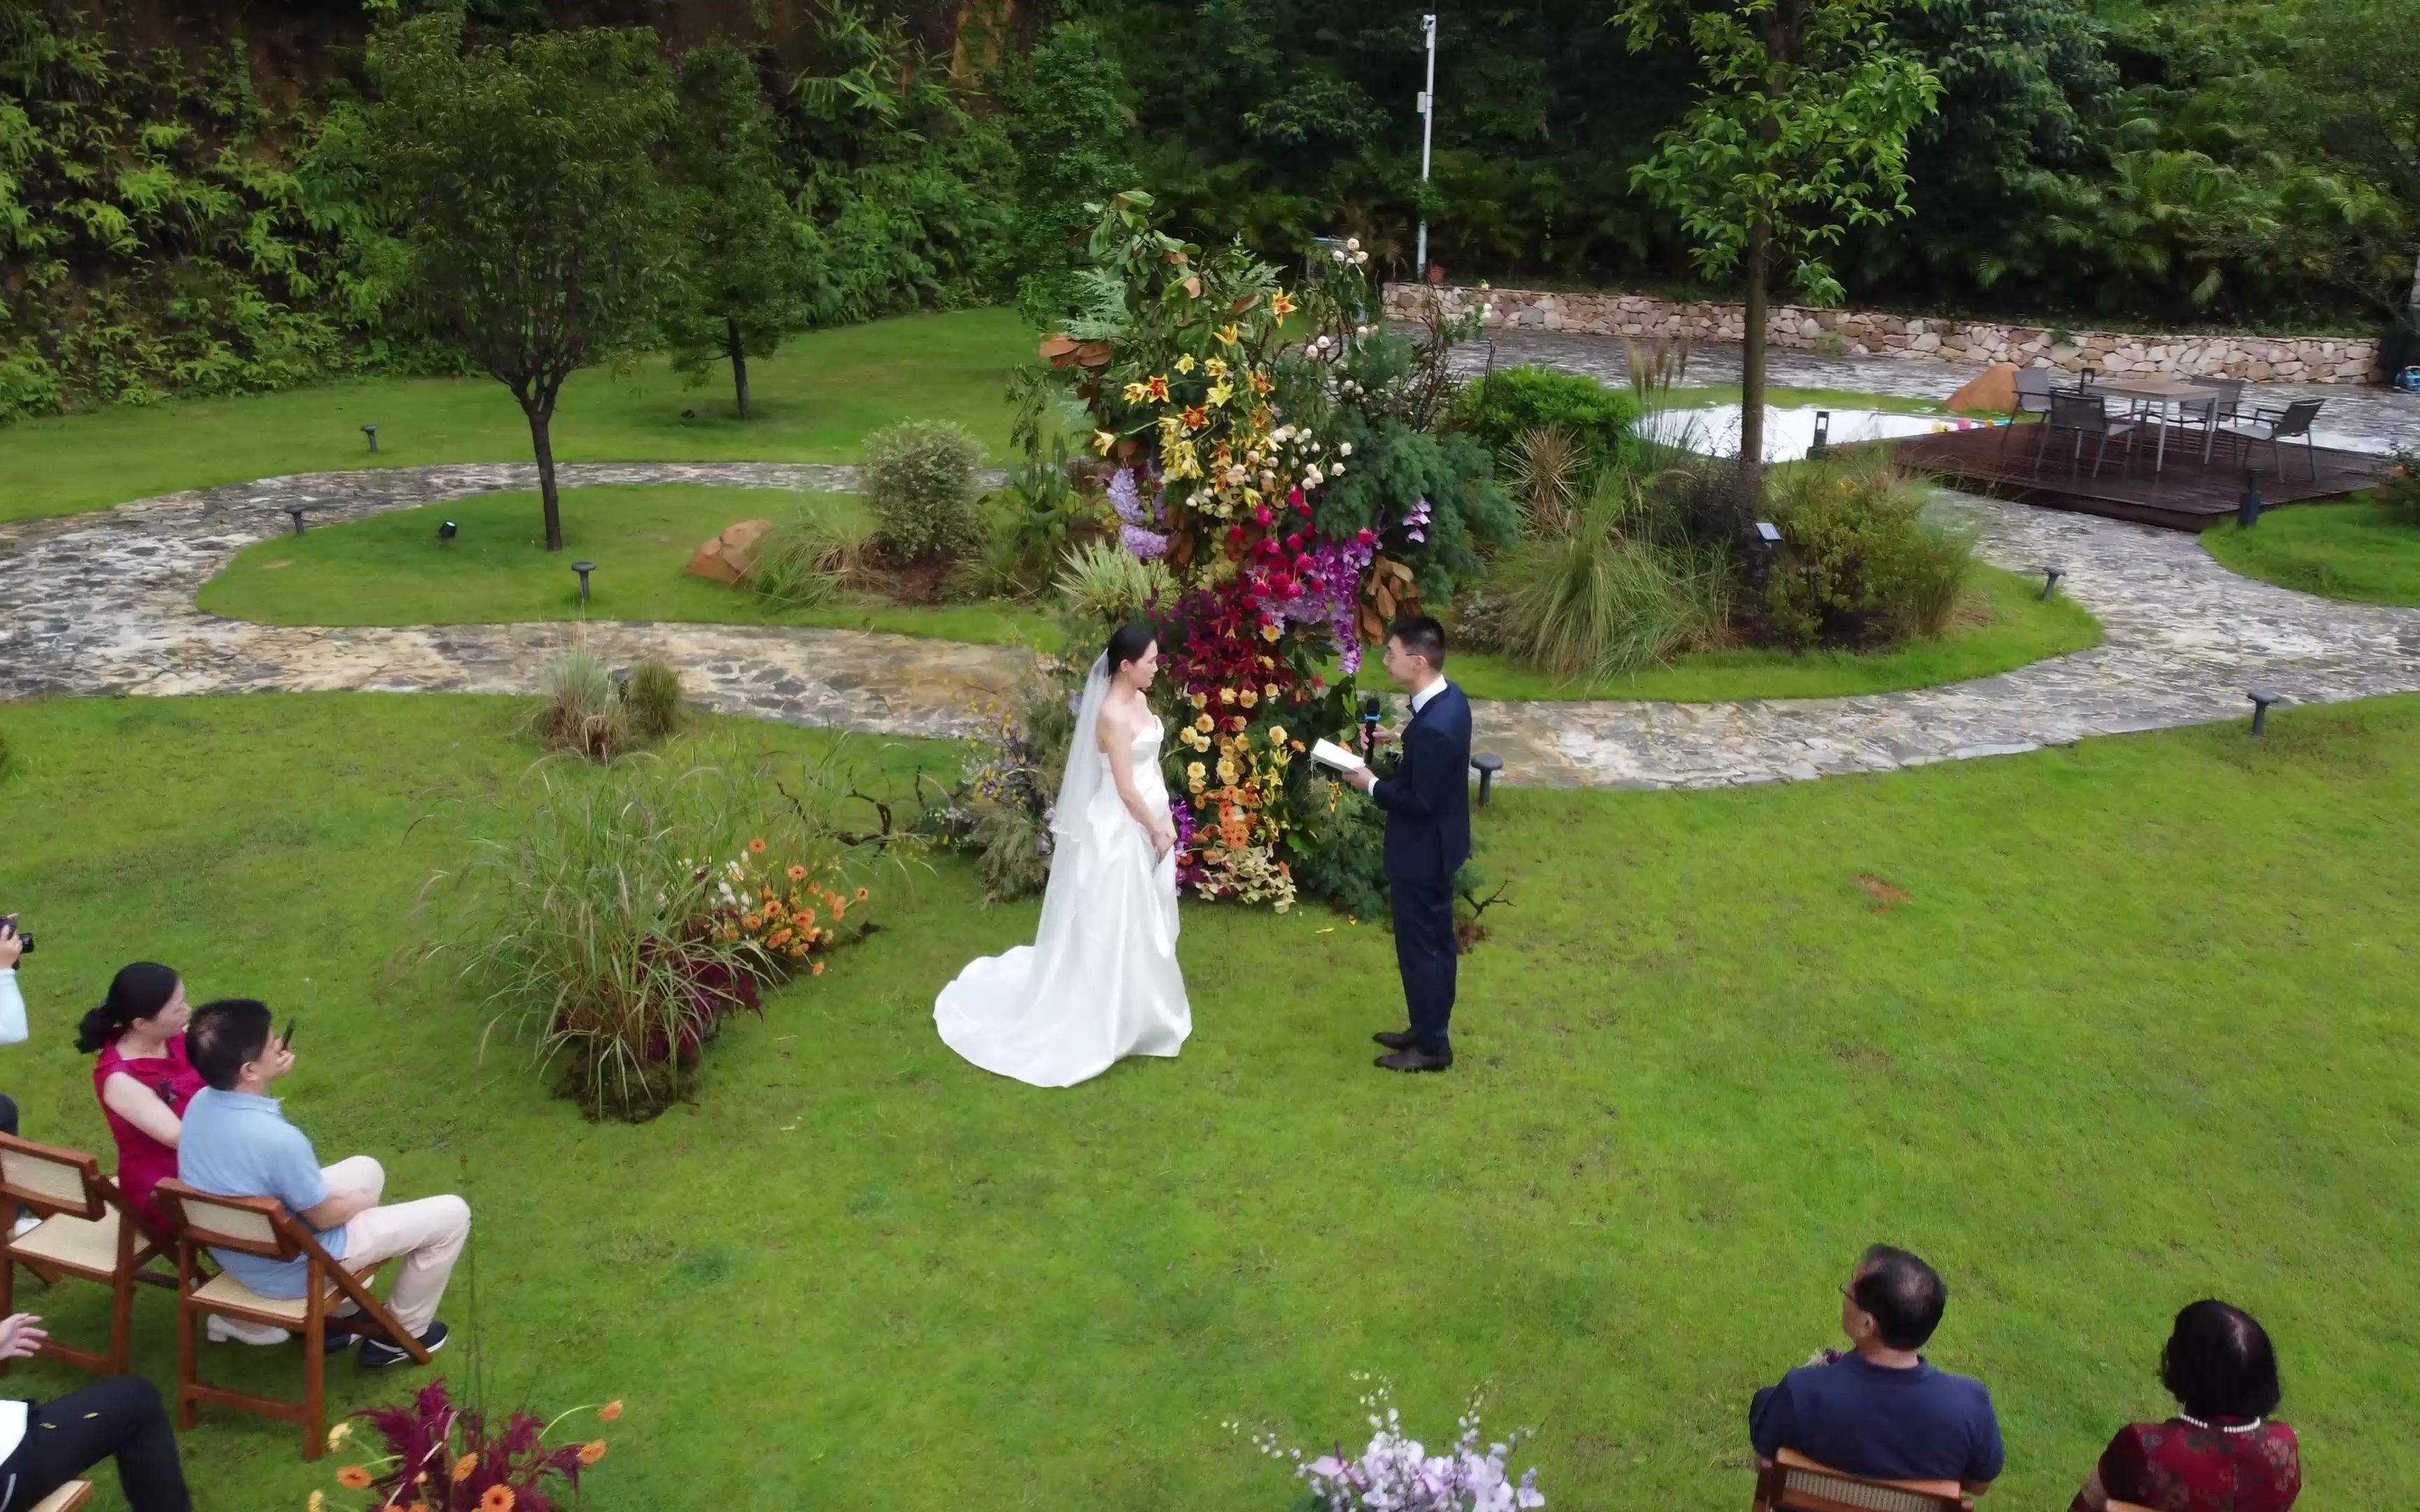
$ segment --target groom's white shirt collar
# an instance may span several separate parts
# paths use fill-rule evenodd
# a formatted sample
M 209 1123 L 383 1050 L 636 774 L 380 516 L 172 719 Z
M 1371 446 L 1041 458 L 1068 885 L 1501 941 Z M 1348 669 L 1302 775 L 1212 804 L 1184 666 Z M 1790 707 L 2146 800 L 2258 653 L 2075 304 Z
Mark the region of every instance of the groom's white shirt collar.
M 1423 689 L 1411 696 L 1409 702 L 1411 710 L 1415 715 L 1420 712 L 1424 706 L 1448 687 L 1448 680 L 1440 675 Z

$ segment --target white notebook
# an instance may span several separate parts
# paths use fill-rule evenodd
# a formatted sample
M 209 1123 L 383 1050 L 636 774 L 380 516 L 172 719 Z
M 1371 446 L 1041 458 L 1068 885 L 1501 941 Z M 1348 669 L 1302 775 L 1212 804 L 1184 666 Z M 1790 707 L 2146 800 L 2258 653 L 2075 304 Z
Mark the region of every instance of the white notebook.
M 1344 748 L 1324 738 L 1315 740 L 1310 754 L 1316 764 L 1343 772 L 1358 771 L 1366 764 L 1362 760 Z

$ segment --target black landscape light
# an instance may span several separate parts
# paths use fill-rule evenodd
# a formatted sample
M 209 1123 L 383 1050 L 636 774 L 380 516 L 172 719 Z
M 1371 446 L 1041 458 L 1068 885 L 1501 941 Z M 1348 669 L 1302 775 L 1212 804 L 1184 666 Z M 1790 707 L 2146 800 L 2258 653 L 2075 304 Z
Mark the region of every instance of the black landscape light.
M 1489 752 L 1479 752 L 1472 755 L 1469 765 L 1479 773 L 1479 806 L 1484 807 L 1488 804 L 1493 778 L 1503 766 L 1500 757 Z
M 590 600 L 590 575 L 595 569 L 596 564 L 590 562 L 583 561 L 572 563 L 572 569 L 580 578 L 580 600 L 583 605 Z
M 2248 530 L 2254 528 L 2259 519 L 2263 505 L 2260 490 L 2260 471 L 2257 469 L 2247 469 L 2245 489 L 2240 501 L 2237 522 L 2239 529 Z
M 1823 458 L 1826 454 L 1828 447 L 1828 436 L 1831 413 L 1828 409 L 1819 409 L 1816 414 L 1814 436 L 1807 456 L 1811 460 Z
M 448 519 L 441 522 L 438 532 L 439 540 L 445 542 L 451 542 L 457 538 L 458 532 L 457 521 Z
M 378 424 L 365 424 L 359 427 L 367 439 L 369 454 L 377 455 L 379 450 L 377 437 L 379 427 Z
M 1776 526 L 1769 521 L 1757 521 L 1754 527 L 1753 578 L 1760 588 L 1768 580 L 1772 562 L 1782 537 Z
M 2265 733 L 2265 718 L 2270 706 L 2281 700 L 2276 692 L 2255 690 L 2246 695 L 2256 707 L 2250 733 L 2257 738 Z
M 305 530 L 303 519 L 304 513 L 313 506 L 307 501 L 287 504 L 284 511 L 288 514 L 293 523 L 293 532 L 296 536 L 303 535 Z
M 2045 580 L 2044 587 L 2040 595 L 2040 601 L 2047 602 L 2053 597 L 2058 581 L 2066 575 L 2062 567 L 2051 564 L 2045 564 L 2042 569 Z

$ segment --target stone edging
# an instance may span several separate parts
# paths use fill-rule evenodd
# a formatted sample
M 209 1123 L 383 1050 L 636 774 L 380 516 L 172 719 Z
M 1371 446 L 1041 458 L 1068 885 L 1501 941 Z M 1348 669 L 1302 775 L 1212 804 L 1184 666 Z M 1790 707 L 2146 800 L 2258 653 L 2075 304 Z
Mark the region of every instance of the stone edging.
M 2236 377 L 2252 380 L 2351 384 L 2370 381 L 2379 359 L 2378 342 L 2361 338 L 2140 334 L 2083 330 L 2064 332 L 2072 342 L 2054 345 L 2052 329 L 1782 305 L 1767 316 L 1768 340 L 1775 346 L 1848 356 L 1874 355 L 1958 363 L 2009 363 L 2069 372 Z M 1745 313 L 1741 305 L 1704 301 L 1680 302 L 1621 294 L 1574 294 L 1445 285 L 1435 290 L 1450 315 L 1480 307 L 1486 326 L 1544 329 L 1606 336 L 1686 336 L 1700 342 L 1737 343 L 1744 337 Z M 1429 287 L 1394 282 L 1383 287 L 1383 311 L 1388 320 L 1418 320 L 1424 314 Z

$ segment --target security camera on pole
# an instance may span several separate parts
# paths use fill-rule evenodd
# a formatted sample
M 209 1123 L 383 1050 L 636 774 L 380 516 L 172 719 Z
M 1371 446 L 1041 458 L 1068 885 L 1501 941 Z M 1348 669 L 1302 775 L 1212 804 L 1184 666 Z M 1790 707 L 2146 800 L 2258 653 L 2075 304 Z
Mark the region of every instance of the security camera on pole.
M 1422 119 L 1422 142 L 1420 170 L 1423 208 L 1418 227 L 1415 279 L 1426 280 L 1428 265 L 1428 228 L 1425 214 L 1425 190 L 1430 177 L 1437 29 L 1435 14 L 1425 14 L 1422 19 L 1426 54 L 1426 86 L 1416 96 L 1416 107 Z

